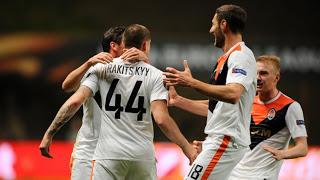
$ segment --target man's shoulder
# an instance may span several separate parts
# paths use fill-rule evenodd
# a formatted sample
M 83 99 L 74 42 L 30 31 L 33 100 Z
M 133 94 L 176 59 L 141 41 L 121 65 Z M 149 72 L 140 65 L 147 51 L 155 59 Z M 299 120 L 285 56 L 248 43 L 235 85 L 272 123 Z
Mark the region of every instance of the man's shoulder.
M 246 66 L 248 65 L 253 68 L 255 69 L 256 67 L 256 61 L 254 56 L 252 52 L 244 51 L 235 51 L 231 53 L 228 59 L 228 64 L 235 64 L 233 63 L 240 64 L 245 64 Z

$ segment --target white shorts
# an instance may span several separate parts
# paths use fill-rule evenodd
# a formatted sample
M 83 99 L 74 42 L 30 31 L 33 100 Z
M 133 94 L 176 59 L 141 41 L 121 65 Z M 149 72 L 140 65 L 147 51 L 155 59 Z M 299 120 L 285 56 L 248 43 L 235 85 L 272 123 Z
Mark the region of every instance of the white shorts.
M 198 156 L 191 166 L 190 170 L 184 179 L 187 180 L 202 180 L 206 179 L 223 180 L 227 180 L 232 170 L 242 158 L 248 149 L 247 147 L 239 146 L 228 136 L 224 136 L 220 136 L 208 137 L 203 143 L 202 148 L 202 152 Z
M 119 160 L 97 160 L 94 162 L 93 173 L 93 180 L 148 180 L 156 180 L 157 178 L 156 167 L 156 162 L 154 161 L 141 161 Z
M 270 172 L 266 171 L 260 175 L 255 173 L 257 173 L 257 171 L 253 169 L 249 169 L 244 171 L 239 171 L 237 168 L 239 167 L 239 163 L 233 170 L 231 174 L 230 175 L 228 180 L 277 180 L 279 179 L 278 174 L 279 176 L 279 171 L 274 172 Z
M 72 159 L 71 174 L 71 180 L 90 180 L 93 168 L 92 170 L 93 161 L 92 160 L 76 159 Z

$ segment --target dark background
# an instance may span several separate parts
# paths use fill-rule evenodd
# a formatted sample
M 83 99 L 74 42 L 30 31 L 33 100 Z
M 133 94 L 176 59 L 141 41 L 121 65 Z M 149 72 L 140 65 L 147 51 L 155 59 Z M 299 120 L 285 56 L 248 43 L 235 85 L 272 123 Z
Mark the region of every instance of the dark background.
M 208 32 L 215 9 L 221 5 L 232 3 L 242 6 L 248 13 L 247 26 L 244 35 L 244 39 L 247 45 L 252 48 L 256 56 L 269 52 L 278 52 L 280 57 L 287 55 L 285 50 L 290 49 L 291 54 L 285 57 L 293 57 L 295 61 L 304 62 L 304 56 L 297 56 L 296 52 L 302 48 L 307 52 L 312 52 L 316 56 L 308 57 L 314 65 L 302 68 L 285 65 L 283 69 L 279 89 L 286 94 L 300 102 L 303 108 L 309 137 L 309 145 L 320 145 L 319 132 L 320 123 L 317 112 L 319 111 L 318 103 L 319 97 L 318 93 L 320 73 L 318 54 L 320 45 L 320 36 L 319 13 L 316 1 L 225 1 L 211 1 L 207 0 L 193 1 L 75 1 L 68 0 L 39 1 L 12 0 L 0 2 L 0 80 L 1 84 L 0 93 L 0 139 L 40 139 L 62 104 L 71 95 L 61 90 L 61 84 L 67 74 L 97 52 L 98 46 L 104 31 L 111 26 L 124 25 L 135 23 L 142 24 L 149 28 L 152 34 L 152 44 L 159 47 L 174 43 L 180 47 L 190 44 L 211 46 L 212 51 L 217 50 L 212 44 L 212 38 Z M 203 131 L 205 124 L 205 119 L 170 107 L 171 114 L 176 120 L 182 131 L 189 140 L 205 138 Z M 81 124 L 81 113 L 79 113 L 56 135 L 57 139 L 73 139 L 77 130 Z M 211 65 L 215 64 L 217 54 L 208 60 L 208 66 L 196 67 L 195 63 L 190 65 L 194 77 L 208 82 Z M 205 98 L 193 90 L 178 88 L 179 93 L 188 97 L 198 99 Z M 162 70 L 166 66 L 173 66 L 170 62 L 163 63 L 158 57 L 153 63 Z M 159 129 L 155 127 L 155 140 L 167 141 Z M 260 47 L 261 51 L 254 51 Z

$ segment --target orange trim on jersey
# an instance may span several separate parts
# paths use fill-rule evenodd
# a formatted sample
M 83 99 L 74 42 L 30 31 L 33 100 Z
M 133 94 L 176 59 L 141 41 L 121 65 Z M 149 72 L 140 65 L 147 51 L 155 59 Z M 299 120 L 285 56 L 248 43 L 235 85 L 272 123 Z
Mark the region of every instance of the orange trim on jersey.
M 279 98 L 272 102 L 267 104 L 263 104 L 259 103 L 259 97 L 257 96 L 255 96 L 253 105 L 251 113 L 251 115 L 255 124 L 259 124 L 265 119 L 268 117 L 268 114 L 271 109 L 274 109 L 276 112 L 280 110 L 285 106 L 293 102 L 294 102 L 294 100 L 282 94 L 279 97 Z
M 214 168 L 220 159 L 222 155 L 225 151 L 228 146 L 228 144 L 230 141 L 231 137 L 229 136 L 224 136 L 224 137 L 221 144 L 220 145 L 219 149 L 217 150 L 215 154 L 211 160 L 204 173 L 201 179 L 202 180 L 207 180 L 211 173 L 214 169 Z
M 92 167 L 91 171 L 90 180 L 92 180 L 93 179 L 94 169 L 95 160 L 92 160 Z
M 73 156 L 71 155 L 69 163 L 70 170 L 71 169 L 72 171 L 74 160 Z
M 222 67 L 232 52 L 236 51 L 240 51 L 241 49 L 241 45 L 239 44 L 237 45 L 231 50 L 226 54 L 222 55 L 218 60 L 217 62 L 218 64 L 215 70 L 215 74 L 214 78 L 216 81 L 218 77 L 220 73 L 220 72 L 222 69 Z

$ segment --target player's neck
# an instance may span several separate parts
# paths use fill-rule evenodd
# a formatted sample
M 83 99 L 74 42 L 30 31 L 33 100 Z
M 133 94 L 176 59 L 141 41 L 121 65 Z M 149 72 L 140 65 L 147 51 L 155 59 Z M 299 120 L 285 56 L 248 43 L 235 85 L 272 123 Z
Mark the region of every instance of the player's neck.
M 240 34 L 231 34 L 226 36 L 225 37 L 225 43 L 223 47 L 222 48 L 224 52 L 225 53 L 229 51 L 230 49 L 231 48 L 236 44 L 240 42 L 242 42 L 242 35 Z
M 267 102 L 271 100 L 277 96 L 280 92 L 277 88 L 275 88 L 271 91 L 267 92 L 261 92 L 258 94 L 259 98 L 259 100 L 263 102 Z

